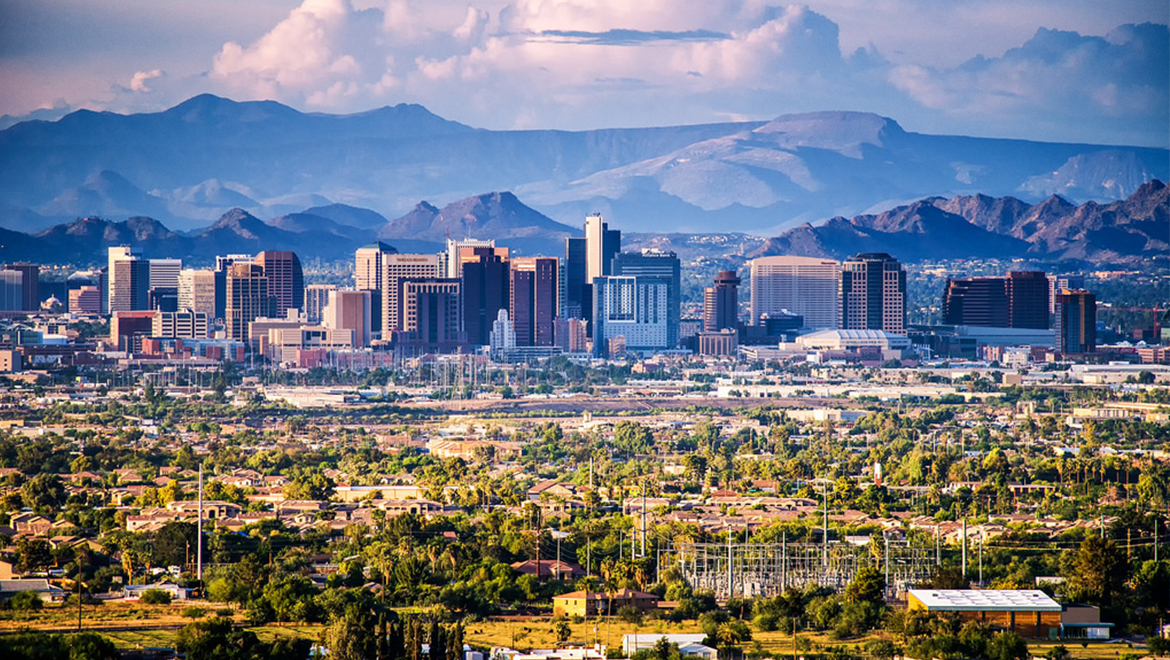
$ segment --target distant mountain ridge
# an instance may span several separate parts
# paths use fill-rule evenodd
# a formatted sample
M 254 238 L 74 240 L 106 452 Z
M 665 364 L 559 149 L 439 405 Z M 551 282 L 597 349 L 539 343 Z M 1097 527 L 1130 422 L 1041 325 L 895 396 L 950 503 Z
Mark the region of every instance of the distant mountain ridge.
M 573 228 L 557 223 L 523 204 L 510 191 L 471 196 L 440 209 L 424 201 L 411 213 L 391 221 L 368 209 L 338 205 L 315 207 L 263 221 L 242 208 L 232 208 L 207 227 L 188 233 L 174 232 L 156 219 L 135 216 L 120 222 L 91 216 L 60 224 L 33 235 L 0 228 L 0 261 L 28 260 L 45 263 L 103 264 L 107 246 L 132 245 L 142 248 L 145 257 L 181 257 L 190 262 L 209 262 L 217 255 L 232 253 L 256 253 L 262 250 L 292 250 L 304 258 L 349 259 L 357 248 L 378 238 L 393 244 L 401 252 L 430 252 L 442 249 L 446 235 L 496 239 L 519 255 L 563 254 L 564 238 L 574 233 Z
M 1170 189 L 1159 180 L 1146 183 L 1126 199 L 1108 204 L 1090 202 L 1077 206 L 1056 195 L 1032 205 L 1015 198 L 981 195 L 927 198 L 877 214 L 833 218 L 815 226 L 810 223 L 765 240 L 712 228 L 705 234 L 659 233 L 627 234 L 627 248 L 652 247 L 683 250 L 692 256 L 726 260 L 728 267 L 754 257 L 786 254 L 841 259 L 860 252 L 887 252 L 906 262 L 963 258 L 1030 259 L 1042 261 L 1074 260 L 1092 263 L 1133 263 L 1170 254 Z M 379 239 L 406 253 L 440 251 L 447 237 L 493 238 L 517 255 L 564 255 L 564 238 L 581 233 L 576 228 L 557 223 L 524 204 L 511 192 L 493 192 L 466 198 L 440 208 L 424 200 L 398 219 L 387 220 L 371 210 L 340 206 L 318 207 L 264 221 L 240 208 L 230 210 L 205 229 L 185 234 L 172 231 L 155 219 L 136 216 L 120 222 L 88 216 L 32 235 L 0 228 L 0 261 L 32 260 L 47 263 L 101 264 L 107 246 L 127 244 L 141 247 L 147 257 L 181 256 L 189 262 L 209 262 L 216 254 L 257 252 L 266 249 L 297 251 L 303 258 L 350 259 L 357 247 Z M 343 224 L 344 219 L 366 227 Z
M 1129 198 L 1105 205 L 1090 201 L 1079 207 L 1056 195 L 1032 206 L 1015 198 L 995 198 L 984 195 L 928 198 L 875 215 L 862 215 L 851 218 L 835 217 L 818 226 L 807 224 L 768 240 L 749 257 L 791 254 L 842 259 L 859 252 L 887 251 L 905 262 L 951 258 L 1032 258 L 1056 261 L 1068 259 L 1104 263 L 1134 262 L 1170 253 L 1170 188 L 1157 179 L 1142 185 Z
M 162 112 L 131 115 L 78 111 L 54 122 L 28 121 L 0 132 L 0 226 L 28 232 L 91 215 L 119 220 L 138 215 L 154 217 L 177 231 L 202 230 L 233 207 L 265 219 L 305 212 L 371 230 L 381 226 L 343 209 L 362 208 L 386 217 L 406 216 L 421 198 L 442 206 L 488 190 L 510 190 L 548 218 L 574 226 L 589 212 L 602 212 L 612 226 L 631 232 L 733 231 L 769 235 L 826 217 L 851 216 L 930 197 L 972 196 L 1015 197 L 1032 206 L 1055 193 L 1074 203 L 1122 200 L 1150 179 L 1170 180 L 1170 150 L 1119 146 L 1047 143 L 913 133 L 890 118 L 862 112 L 818 112 L 781 116 L 768 121 L 582 131 L 477 129 L 434 115 L 421 106 L 402 104 L 350 115 L 303 113 L 275 102 L 239 102 L 203 94 Z

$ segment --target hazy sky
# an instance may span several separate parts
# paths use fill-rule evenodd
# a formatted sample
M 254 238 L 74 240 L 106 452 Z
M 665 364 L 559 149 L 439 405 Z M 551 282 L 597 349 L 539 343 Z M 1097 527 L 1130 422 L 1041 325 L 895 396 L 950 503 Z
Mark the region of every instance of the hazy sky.
M 792 112 L 845 109 L 876 112 L 896 119 L 909 131 L 1170 147 L 1170 4 L 1163 0 L 827 0 L 795 5 L 739 0 L 429 0 L 0 0 L 0 114 L 54 118 L 73 108 L 156 112 L 204 91 L 240 100 L 275 99 L 305 111 L 350 112 L 403 102 L 420 103 L 444 117 L 485 128 L 583 128 L 677 124 L 745 118 L 761 119 Z

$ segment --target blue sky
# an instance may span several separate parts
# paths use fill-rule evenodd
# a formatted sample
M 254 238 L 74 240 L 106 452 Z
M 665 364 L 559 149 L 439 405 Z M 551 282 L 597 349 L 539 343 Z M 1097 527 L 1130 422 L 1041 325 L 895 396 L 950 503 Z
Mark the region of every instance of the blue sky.
M 947 0 L 831 0 L 791 6 L 752 0 L 475 0 L 459 2 L 440 0 L 1 0 L 6 19 L 0 25 L 0 114 L 54 118 L 76 107 L 140 112 L 161 110 L 197 93 L 210 92 L 240 100 L 274 99 L 308 112 L 353 112 L 401 102 L 420 103 L 444 117 L 485 128 L 585 128 L 657 125 L 763 118 L 811 110 L 863 110 L 890 116 L 912 131 L 1111 144 L 1170 146 L 1170 5 L 1163 0 Z

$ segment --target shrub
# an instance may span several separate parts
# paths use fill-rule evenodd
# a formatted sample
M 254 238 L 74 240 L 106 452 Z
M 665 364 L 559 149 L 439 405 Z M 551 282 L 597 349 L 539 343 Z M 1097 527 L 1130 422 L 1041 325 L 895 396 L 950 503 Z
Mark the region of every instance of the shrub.
M 617 613 L 620 619 L 626 623 L 635 624 L 641 624 L 643 617 L 642 612 L 634 606 L 628 605 L 620 608 Z
M 144 591 L 139 599 L 142 603 L 154 605 L 166 605 L 171 603 L 172 598 L 170 593 L 161 589 L 150 588 Z
M 10 600 L 10 605 L 14 610 L 23 611 L 33 611 L 42 609 L 43 605 L 43 601 L 37 593 L 30 591 L 22 591 L 15 594 Z
M 198 607 L 186 607 L 182 612 L 183 617 L 191 619 L 197 619 L 201 618 L 205 615 L 206 611 L 205 609 Z

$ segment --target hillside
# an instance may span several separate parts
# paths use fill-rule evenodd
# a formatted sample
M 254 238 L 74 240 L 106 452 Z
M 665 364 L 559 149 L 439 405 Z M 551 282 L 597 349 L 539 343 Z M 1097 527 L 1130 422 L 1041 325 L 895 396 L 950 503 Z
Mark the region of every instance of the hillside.
M 399 105 L 351 115 L 306 114 L 274 102 L 239 102 L 202 94 L 164 112 L 130 115 L 77 111 L 55 122 L 27 121 L 0 132 L 0 225 L 27 232 L 94 214 L 114 221 L 145 214 L 181 231 L 202 230 L 234 207 L 266 219 L 306 211 L 341 224 L 376 229 L 378 216 L 396 218 L 409 214 L 420 198 L 441 207 L 487 190 L 511 190 L 545 216 L 574 227 L 590 212 L 603 212 L 612 225 L 629 232 L 732 231 L 770 234 L 829 216 L 849 217 L 929 197 L 973 196 L 1014 197 L 1031 206 L 1054 194 L 1078 205 L 1091 200 L 1106 203 L 1127 197 L 1146 181 L 1170 177 L 1170 157 L 1165 149 L 1049 143 L 919 134 L 905 130 L 893 119 L 857 112 L 823 112 L 781 116 L 770 121 L 566 132 L 553 130 L 498 131 L 477 129 L 441 118 L 416 105 Z M 365 217 L 346 212 L 351 208 L 371 209 Z
M 841 259 L 863 251 L 885 251 L 907 261 L 954 258 L 1032 258 L 1056 261 L 1068 259 L 1101 263 L 1135 262 L 1170 252 L 1170 188 L 1156 179 L 1141 186 L 1126 199 L 1103 205 L 1091 201 L 1079 206 L 1055 195 L 1032 206 L 1015 198 L 995 198 L 984 195 L 928 198 L 878 214 L 833 218 L 818 226 L 807 224 L 770 239 L 752 253 L 750 257 L 790 254 Z

